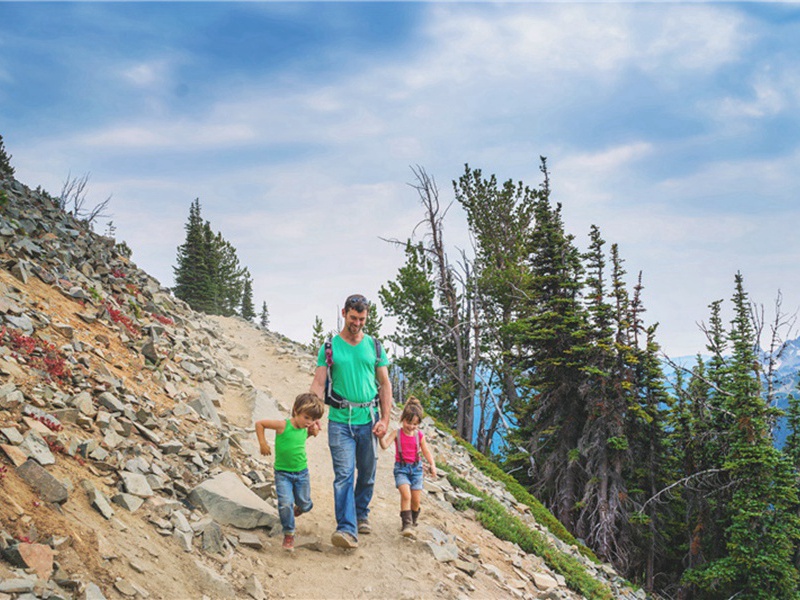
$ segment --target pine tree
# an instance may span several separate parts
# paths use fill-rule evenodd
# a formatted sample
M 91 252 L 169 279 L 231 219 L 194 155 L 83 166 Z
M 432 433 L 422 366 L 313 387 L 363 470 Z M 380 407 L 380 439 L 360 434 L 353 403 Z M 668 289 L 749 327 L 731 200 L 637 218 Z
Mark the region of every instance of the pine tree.
M 188 303 L 193 309 L 208 313 L 212 311 L 214 304 L 214 294 L 212 284 L 212 278 L 205 236 L 205 229 L 201 214 L 201 206 L 198 198 L 193 201 L 190 207 L 189 218 L 185 226 L 186 236 L 185 242 L 178 247 L 177 266 L 173 268 L 175 281 L 173 290 L 176 297 Z
M 269 326 L 269 313 L 266 301 L 263 301 L 260 316 L 260 324 L 262 328 L 267 329 Z
M 730 451 L 723 466 L 729 472 L 734 490 L 730 501 L 725 507 L 728 525 L 724 533 L 727 554 L 685 577 L 703 589 L 716 595 L 721 592 L 727 597 L 734 595 L 755 599 L 798 598 L 798 573 L 791 561 L 795 544 L 800 536 L 800 526 L 796 512 L 797 502 L 796 477 L 789 461 L 774 447 L 767 423 L 771 412 L 761 396 L 761 384 L 756 367 L 756 341 L 747 298 L 741 274 L 737 272 L 733 299 L 734 317 L 729 337 L 733 349 L 730 364 L 729 394 L 725 399 L 724 407 L 731 416 L 728 432 Z
M 0 178 L 11 178 L 14 176 L 15 170 L 11 164 L 10 160 L 12 156 L 6 152 L 2 136 L 0 134 Z
M 323 323 L 322 319 L 318 316 L 316 316 L 314 325 L 312 330 L 311 349 L 317 350 L 324 344 L 325 340 L 325 336 Z
M 378 339 L 381 339 L 380 331 L 382 326 L 383 320 L 379 312 L 375 303 L 369 305 L 368 317 L 364 327 L 364 333 Z
M 241 306 L 241 317 L 249 321 L 256 317 L 253 301 L 252 279 L 248 270 L 245 267 L 244 272 L 244 279 Z
M 246 268 L 241 267 L 234 247 L 222 237 L 221 233 L 213 234 L 210 222 L 202 220 L 199 199 L 195 199 L 190 207 L 190 214 L 186 226 L 186 240 L 178 249 L 177 266 L 173 268 L 175 276 L 174 292 L 177 297 L 185 301 L 195 310 L 210 314 L 231 316 L 239 313 L 246 279 L 249 275 Z
M 533 218 L 533 207 L 539 191 L 509 180 L 499 187 L 495 176 L 485 179 L 479 169 L 470 170 L 465 164 L 465 172 L 457 182 L 453 182 L 456 199 L 466 210 L 471 236 L 475 241 L 475 297 L 483 315 L 480 324 L 486 365 L 481 367 L 491 369 L 489 378 L 496 374 L 498 385 L 484 385 L 478 432 L 478 449 L 486 453 L 508 406 L 518 401 L 518 381 L 520 373 L 520 356 L 517 348 L 514 327 L 523 300 L 519 293 L 530 273 L 526 259 Z M 492 415 L 490 423 L 485 421 L 487 413 Z M 493 398 L 492 407 L 488 407 L 489 396 Z M 496 395 L 492 392 L 492 388 L 499 389 Z
M 517 342 L 524 347 L 523 365 L 527 375 L 521 387 L 529 391 L 512 406 L 517 427 L 509 436 L 513 444 L 526 450 L 526 455 L 515 454 L 509 457 L 509 466 L 528 466 L 529 461 L 536 468 L 524 471 L 530 476 L 521 480 L 531 486 L 537 496 L 569 530 L 574 526 L 574 508 L 581 498 L 584 482 L 584 472 L 578 444 L 586 421 L 586 378 L 584 368 L 587 363 L 588 338 L 586 313 L 581 302 L 582 277 L 583 271 L 580 254 L 574 245 L 572 236 L 565 233 L 559 205 L 551 206 L 546 163 L 542 160 L 542 169 L 545 179 L 534 208 L 535 223 L 528 248 L 531 276 L 522 292 L 527 298 L 515 327 Z
M 590 346 L 586 353 L 585 376 L 587 384 L 586 405 L 587 418 L 579 437 L 578 448 L 586 477 L 578 509 L 575 530 L 600 557 L 613 563 L 623 570 L 628 567 L 630 547 L 629 508 L 625 503 L 628 493 L 624 475 L 624 465 L 628 460 L 630 448 L 626 425 L 626 414 L 633 401 L 634 384 L 629 364 L 632 351 L 630 346 L 627 292 L 622 278 L 624 274 L 618 254 L 614 252 L 613 289 L 616 306 L 609 305 L 606 298 L 604 243 L 597 227 L 593 226 L 590 232 L 590 250 L 586 257 L 588 316 L 587 332 Z

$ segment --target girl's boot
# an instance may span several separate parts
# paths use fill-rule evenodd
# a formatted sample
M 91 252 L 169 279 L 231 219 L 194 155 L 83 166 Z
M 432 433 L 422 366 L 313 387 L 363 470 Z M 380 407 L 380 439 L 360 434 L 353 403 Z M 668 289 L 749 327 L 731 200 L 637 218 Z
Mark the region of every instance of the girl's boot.
M 416 509 L 418 510 L 412 510 L 411 512 L 412 520 L 412 524 L 415 528 L 416 527 L 418 523 L 418 518 L 420 513 L 420 509 Z
M 402 524 L 401 535 L 405 537 L 415 537 L 415 535 L 412 524 L 412 511 L 408 510 L 405 510 L 400 513 Z

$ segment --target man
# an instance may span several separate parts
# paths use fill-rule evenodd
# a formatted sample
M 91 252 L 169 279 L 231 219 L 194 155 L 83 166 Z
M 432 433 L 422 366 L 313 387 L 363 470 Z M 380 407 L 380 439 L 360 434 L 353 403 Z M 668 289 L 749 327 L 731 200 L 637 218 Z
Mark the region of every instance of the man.
M 385 351 L 377 344 L 378 357 L 374 340 L 362 331 L 368 316 L 369 303 L 363 295 L 356 294 L 348 297 L 342 310 L 344 326 L 341 332 L 331 340 L 330 350 L 324 345 L 319 349 L 316 372 L 309 391 L 325 399 L 330 406 L 329 413 L 328 436 L 334 471 L 334 496 L 337 527 L 331 538 L 331 543 L 338 547 L 355 549 L 358 545 L 358 534 L 368 534 L 371 530 L 368 518 L 377 465 L 377 439 L 387 434 L 392 404 L 392 391 L 387 368 L 389 363 Z M 328 374 L 328 354 L 333 356 L 330 370 L 331 385 L 326 385 Z

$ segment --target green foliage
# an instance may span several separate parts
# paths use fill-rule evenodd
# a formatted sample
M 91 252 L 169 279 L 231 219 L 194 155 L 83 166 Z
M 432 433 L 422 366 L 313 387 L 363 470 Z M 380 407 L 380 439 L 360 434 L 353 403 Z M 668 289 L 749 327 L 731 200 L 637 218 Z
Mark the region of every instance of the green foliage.
M 730 357 L 724 362 L 719 354 L 709 378 L 718 381 L 715 400 L 728 418 L 716 420 L 717 431 L 724 442 L 715 446 L 720 453 L 715 455 L 705 454 L 706 460 L 724 469 L 728 483 L 725 494 L 708 502 L 708 508 L 719 513 L 720 530 L 711 532 L 720 539 L 709 539 L 706 532 L 697 545 L 709 549 L 707 562 L 698 564 L 687 571 L 683 578 L 684 585 L 696 587 L 702 598 L 738 596 L 755 599 L 780 598 L 798 598 L 799 575 L 793 561 L 794 550 L 800 537 L 800 524 L 797 513 L 798 502 L 796 473 L 788 458 L 774 447 L 768 425 L 774 415 L 762 396 L 761 383 L 753 368 L 757 360 L 755 351 L 756 341 L 750 309 L 741 274 L 736 274 L 733 300 L 734 318 L 726 338 L 720 332 L 718 303 L 712 306 L 712 347 L 721 348 L 726 341 L 731 347 Z
M 363 329 L 364 333 L 371 336 L 371 337 L 381 339 L 381 335 L 380 331 L 383 323 L 382 317 L 378 311 L 376 303 L 371 303 L 369 307 L 368 316 Z
M 250 321 L 256 317 L 253 301 L 252 279 L 248 270 L 244 268 L 244 280 L 241 304 L 241 311 L 240 313 L 243 319 Z
M 4 146 L 2 135 L 0 135 L 0 177 L 5 178 L 13 178 L 15 171 L 11 164 L 10 160 L 12 156 L 8 154 Z
M 132 250 L 129 246 L 125 241 L 120 241 L 122 242 L 117 243 L 115 247 L 116 251 L 122 256 L 129 258 L 132 256 Z
M 174 294 L 179 298 L 187 302 L 192 309 L 211 314 L 229 316 L 240 314 L 245 286 L 249 276 L 247 269 L 241 267 L 234 247 L 219 234 L 214 234 L 209 223 L 202 220 L 199 199 L 195 199 L 191 204 L 189 218 L 185 226 L 186 234 L 185 242 L 178 247 L 177 266 L 173 267 L 175 279 Z M 250 297 L 248 311 L 252 313 L 252 297 Z
M 262 304 L 260 315 L 260 323 L 261 327 L 265 328 L 265 329 L 269 327 L 269 311 L 265 300 Z
M 501 504 L 465 480 L 453 474 L 449 474 L 448 479 L 453 485 L 482 500 L 479 501 L 461 500 L 455 505 L 457 509 L 473 508 L 480 523 L 499 538 L 513 542 L 526 552 L 540 556 L 550 568 L 564 576 L 568 587 L 588 599 L 609 600 L 614 597 L 610 590 L 587 572 L 580 561 L 555 549 L 543 534 L 530 528 L 518 518 L 509 514 Z
M 322 319 L 318 316 L 315 316 L 315 322 L 312 331 L 312 336 L 310 345 L 312 349 L 317 350 L 325 343 L 325 335 L 323 323 Z

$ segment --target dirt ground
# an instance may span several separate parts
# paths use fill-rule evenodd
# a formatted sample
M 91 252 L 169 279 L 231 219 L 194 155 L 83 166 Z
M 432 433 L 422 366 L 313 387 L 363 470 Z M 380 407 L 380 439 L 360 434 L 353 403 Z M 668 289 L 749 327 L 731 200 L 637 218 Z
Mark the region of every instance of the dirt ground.
M 292 554 L 281 550 L 279 538 L 270 538 L 268 547 L 250 559 L 255 561 L 254 572 L 263 581 L 265 590 L 271 597 L 306 598 L 490 598 L 509 597 L 509 592 L 488 575 L 480 572 L 473 578 L 450 565 L 436 562 L 425 542 L 430 536 L 427 530 L 429 525 L 458 536 L 464 546 L 480 546 L 481 560 L 492 562 L 512 580 L 517 576 L 508 567 L 509 554 L 516 554 L 511 545 L 497 539 L 465 515 L 453 511 L 449 504 L 432 502 L 429 496 L 424 496 L 417 542 L 400 537 L 399 495 L 394 487 L 392 471 L 393 457 L 389 449 L 379 456 L 377 477 L 370 517 L 374 533 L 360 536 L 359 549 L 343 550 L 330 545 L 330 536 L 335 528 L 331 458 L 327 444 L 326 423 L 323 419 L 323 432 L 307 443 L 314 509 L 297 520 L 298 549 Z M 216 318 L 226 335 L 245 350 L 233 353 L 239 364 L 250 372 L 250 378 L 256 387 L 267 392 L 287 408 L 297 394 L 308 390 L 312 377 L 309 360 L 299 362 L 296 358 L 284 355 L 266 339 L 260 331 L 238 320 Z M 246 414 L 249 410 L 241 405 L 244 400 L 226 396 L 223 409 L 229 416 Z M 271 466 L 272 456 L 262 460 Z
M 330 545 L 330 536 L 335 528 L 331 460 L 327 442 L 327 423 L 324 418 L 322 434 L 307 443 L 314 509 L 297 520 L 297 550 L 291 554 L 281 549 L 281 538 L 261 529 L 255 532 L 264 545 L 259 550 L 241 545 L 224 557 L 203 553 L 196 538 L 193 552 L 184 552 L 176 539 L 162 533 L 148 520 L 154 509 L 130 513 L 116 506 L 114 517 L 108 522 L 93 508 L 80 488 L 83 480 L 89 480 L 109 497 L 115 493 L 115 478 L 94 466 L 63 455 L 48 470 L 61 480 L 71 482 L 70 500 L 60 507 L 38 502 L 35 494 L 10 470 L 0 486 L 0 525 L 12 536 L 57 540 L 55 561 L 71 579 L 98 584 L 108 600 L 134 598 L 174 600 L 259 597 L 254 578 L 267 598 L 329 599 L 362 598 L 495 598 L 518 597 L 491 575 L 491 567 L 470 576 L 450 564 L 436 562 L 426 542 L 431 538 L 430 526 L 457 537 L 459 548 L 474 562 L 496 567 L 510 587 L 523 587 L 522 574 L 513 564 L 519 553 L 511 544 L 496 539 L 466 514 L 455 512 L 450 504 L 424 494 L 417 541 L 400 537 L 399 496 L 393 484 L 391 450 L 381 452 L 371 515 L 373 534 L 361 536 L 358 550 L 343 550 Z M 254 386 L 277 401 L 286 413 L 296 395 L 310 388 L 313 358 L 289 353 L 275 337 L 237 318 L 209 318 L 230 349 L 231 361 L 246 370 Z M 143 365 L 141 355 L 119 343 L 119 336 L 103 322 L 87 324 L 75 315 L 81 309 L 51 287 L 34 280 L 20 292 L 28 303 L 57 321 L 73 325 L 75 337 L 95 348 L 98 338 L 109 340 L 92 359 L 93 365 L 125 380 L 128 387 L 153 399 L 160 413 L 173 404 Z M 272 457 L 258 457 L 253 428 L 254 417 L 252 395 L 245 389 L 230 385 L 222 396 L 220 410 L 232 424 L 250 432 L 244 447 L 261 462 L 266 473 L 272 470 Z M 30 374 L 7 363 L 8 377 L 21 385 Z M 0 561 L 0 581 L 15 577 L 7 564 Z M 0 413 L 0 426 L 13 426 L 11 415 Z M 0 280 L 10 286 L 15 283 L 6 272 L 0 271 Z M 239 532 L 227 527 L 228 540 L 236 541 Z M 196 424 L 181 423 L 181 432 L 188 434 Z M 87 435 L 72 425 L 71 434 L 83 439 Z M 81 586 L 64 586 L 74 592 Z

